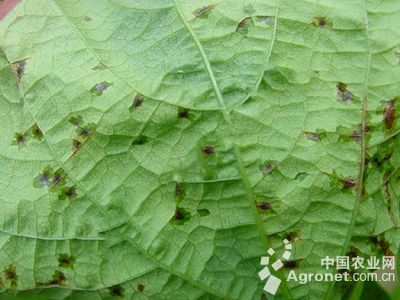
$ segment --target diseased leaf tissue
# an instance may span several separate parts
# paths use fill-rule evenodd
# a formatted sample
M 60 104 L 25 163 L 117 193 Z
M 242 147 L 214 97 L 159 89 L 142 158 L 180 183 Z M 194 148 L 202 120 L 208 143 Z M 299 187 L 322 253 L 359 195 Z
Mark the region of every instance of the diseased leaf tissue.
M 100 1 L 24 0 L 0 24 L 0 120 L 2 127 L 0 138 L 0 298 L 81 299 L 121 298 L 134 299 L 262 299 L 264 282 L 259 279 L 260 259 L 271 246 L 280 254 L 283 238 L 293 245 L 292 255 L 276 275 L 284 282 L 290 272 L 338 272 L 321 266 L 321 258 L 345 255 L 367 257 L 396 254 L 399 246 L 400 149 L 399 122 L 400 76 L 400 2 L 396 0 L 315 1 L 259 0 L 194 1 L 180 0 L 132 1 Z M 347 299 L 355 286 L 354 282 L 337 283 L 312 281 L 306 284 L 289 281 L 279 287 L 276 299 Z

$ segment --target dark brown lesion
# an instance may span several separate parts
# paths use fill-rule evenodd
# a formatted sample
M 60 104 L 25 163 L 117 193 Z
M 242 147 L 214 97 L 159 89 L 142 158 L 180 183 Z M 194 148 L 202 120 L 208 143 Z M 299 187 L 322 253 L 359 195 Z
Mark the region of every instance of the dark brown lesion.
M 391 100 L 387 102 L 384 110 L 384 118 L 385 124 L 387 129 L 391 129 L 395 120 L 395 101 L 393 100 Z

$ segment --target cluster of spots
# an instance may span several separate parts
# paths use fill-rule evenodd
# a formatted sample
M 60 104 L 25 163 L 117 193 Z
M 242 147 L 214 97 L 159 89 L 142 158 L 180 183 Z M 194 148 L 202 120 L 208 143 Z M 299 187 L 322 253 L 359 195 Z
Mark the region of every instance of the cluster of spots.
M 111 295 L 114 296 L 119 297 L 123 297 L 124 295 L 124 290 L 125 292 L 124 288 L 119 285 L 115 285 L 113 286 L 112 286 L 108 288 L 110 292 Z
M 34 187 L 42 188 L 47 187 L 50 191 L 58 193 L 58 198 L 61 200 L 67 199 L 72 200 L 76 198 L 77 194 L 75 186 L 65 186 L 67 178 L 67 174 L 61 169 L 53 170 L 50 166 L 46 166 L 43 170 L 34 180 Z
M 192 13 L 194 14 L 196 18 L 205 16 L 210 13 L 214 8 L 215 10 L 216 5 L 210 4 L 212 5 L 205 6 L 197 9 Z
M 66 279 L 66 277 L 64 273 L 60 271 L 56 270 L 52 276 L 52 279 L 47 283 L 50 285 L 63 285 L 65 283 Z
M 202 148 L 202 153 L 206 155 L 210 155 L 214 153 L 215 153 L 215 148 L 211 146 L 206 146 Z
M 11 264 L 5 268 L 3 272 L 4 274 L 5 280 L 8 281 L 11 288 L 15 288 L 17 286 L 18 276 L 16 272 L 16 268 L 15 265 Z
M 348 89 L 346 84 L 342 82 L 338 82 L 336 86 L 337 90 L 337 96 L 341 102 L 351 101 L 352 100 L 354 96 L 353 95 Z
M 391 129 L 393 125 L 395 118 L 395 101 L 393 100 L 391 100 L 387 102 L 384 110 L 384 118 L 385 124 L 387 129 Z
M 103 92 L 105 92 L 111 84 L 112 83 L 106 82 L 108 81 L 103 81 L 103 82 L 95 84 L 90 90 L 91 94 L 95 96 L 99 96 L 103 94 Z
M 60 267 L 68 268 L 72 268 L 75 261 L 75 259 L 74 257 L 67 254 L 60 254 L 58 257 L 58 262 Z
M 131 110 L 131 112 L 142 105 L 144 101 L 144 99 L 143 95 L 139 94 L 137 94 L 134 98 L 133 102 L 129 109 L 130 112 Z
M 73 116 L 68 119 L 69 123 L 76 127 L 76 136 L 72 141 L 72 154 L 74 155 L 83 145 L 91 136 L 95 130 L 95 125 L 92 123 L 84 124 L 82 116 Z
M 314 17 L 312 21 L 312 25 L 317 26 L 315 27 L 320 27 L 322 28 L 326 26 L 327 22 L 325 18 L 326 17 Z
M 13 63 L 12 62 L 13 70 L 14 72 L 18 83 L 19 83 L 21 79 L 25 72 L 26 60 L 24 59 L 25 60 L 20 60 Z
M 271 203 L 264 201 L 256 203 L 257 209 L 261 211 L 266 211 L 271 209 L 272 208 Z
M 30 129 L 29 129 L 25 132 L 17 132 L 14 134 L 14 138 L 12 142 L 12 145 L 16 145 L 20 149 L 27 146 L 29 139 L 32 138 L 36 140 L 41 141 L 42 140 L 44 135 L 42 131 L 36 123 L 32 125 Z

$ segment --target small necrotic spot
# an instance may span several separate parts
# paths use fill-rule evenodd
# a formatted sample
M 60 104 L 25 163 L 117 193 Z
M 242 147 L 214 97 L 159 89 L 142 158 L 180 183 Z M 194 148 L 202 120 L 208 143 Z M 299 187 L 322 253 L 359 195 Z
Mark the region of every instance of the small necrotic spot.
M 262 167 L 261 165 L 261 168 L 263 176 L 265 176 L 272 172 L 274 170 L 274 166 L 273 165 L 269 163 L 265 163 Z
M 342 180 L 343 187 L 346 188 L 352 188 L 356 186 L 356 181 L 354 179 L 350 178 L 346 178 Z
M 100 62 L 97 66 L 93 67 L 92 70 L 103 70 L 107 68 L 108 67 L 104 64 Z
M 138 284 L 137 289 L 137 290 L 141 293 L 144 291 L 145 287 L 143 284 Z
M 385 124 L 387 129 L 391 129 L 393 125 L 395 118 L 395 101 L 393 100 L 391 100 L 387 102 L 384 110 L 384 118 Z
M 42 131 L 36 123 L 32 126 L 32 134 L 34 138 L 40 141 L 41 141 L 43 137 L 43 133 Z
M 148 137 L 144 135 L 141 135 L 137 137 L 132 143 L 133 147 L 135 145 L 143 145 L 147 143 L 149 139 Z
M 77 132 L 79 136 L 86 139 L 90 137 L 93 133 L 95 130 L 95 125 L 92 123 L 91 123 L 84 126 L 77 128 Z
M 175 185 L 175 192 L 176 196 L 179 196 L 177 197 L 181 196 L 183 191 L 182 184 L 177 182 Z
M 124 295 L 124 288 L 119 285 L 115 285 L 113 286 L 112 286 L 108 288 L 110 292 L 111 295 L 114 296 L 119 297 L 123 297 Z
M 185 108 L 179 107 L 178 110 L 178 117 L 180 118 L 184 118 L 188 119 L 189 117 L 189 110 Z
M 336 88 L 337 86 L 337 97 L 343 102 L 349 101 L 353 99 L 353 95 L 347 88 L 347 84 L 340 82 L 338 82 Z
M 73 139 L 72 144 L 73 144 L 72 149 L 73 154 L 75 154 L 82 146 L 82 142 L 76 139 Z
M 296 261 L 290 260 L 291 261 L 286 261 L 283 263 L 284 267 L 284 268 L 289 269 L 295 269 L 297 267 L 297 263 Z
M 132 104 L 131 108 L 137 108 L 141 106 L 143 104 L 144 98 L 141 94 L 137 94 L 134 99 Z
M 13 144 L 16 145 L 20 148 L 25 147 L 27 142 L 27 135 L 24 133 L 15 133 L 14 137 Z
M 271 209 L 271 204 L 268 202 L 264 202 L 266 201 L 257 203 L 257 208 L 262 211 L 266 211 L 270 209 Z
M 326 23 L 326 21 L 325 17 L 314 17 L 312 23 L 314 26 L 321 27 L 325 27 Z
M 209 6 L 205 6 L 195 10 L 193 13 L 196 17 L 201 17 L 206 15 L 212 11 L 216 6 L 217 5 L 207 5 Z
M 181 225 L 185 223 L 191 218 L 191 215 L 186 209 L 178 207 L 175 210 L 174 215 L 170 221 L 172 224 Z
M 69 187 L 65 187 L 61 192 L 59 195 L 59 199 L 62 200 L 66 199 L 67 197 L 70 200 L 72 200 L 76 198 L 77 196 L 76 188 L 73 186 Z
M 314 141 L 318 141 L 320 137 L 321 136 L 317 133 L 311 132 L 305 132 L 307 139 Z
M 49 284 L 54 285 L 61 285 L 65 282 L 66 278 L 63 272 L 59 271 L 55 271 L 55 272 L 52 277 L 52 278 L 49 282 Z
M 77 127 L 81 126 L 83 123 L 83 117 L 79 115 L 77 116 L 71 116 L 68 120 L 68 122 Z
M 75 258 L 67 254 L 60 254 L 58 257 L 59 266 L 61 267 L 70 268 L 72 267 L 75 260 Z
M 106 91 L 110 85 L 111 84 L 106 81 L 103 81 L 103 82 L 95 84 L 91 89 L 90 91 L 92 94 L 93 95 L 102 95 L 104 91 Z
M 13 281 L 17 281 L 18 279 L 17 272 L 16 274 L 16 269 L 15 265 L 12 264 L 10 265 L 4 269 L 5 278 L 8 280 Z
M 47 186 L 50 184 L 51 171 L 50 167 L 46 167 L 35 179 L 34 183 L 34 187 L 44 188 L 42 187 Z
M 202 152 L 207 155 L 209 155 L 215 153 L 215 148 L 211 146 L 205 146 L 204 148 L 203 146 Z
M 210 215 L 210 211 L 207 209 L 198 209 L 197 212 L 198 213 L 200 217 L 202 217 Z
M 64 183 L 66 176 L 65 172 L 61 169 L 58 170 L 53 173 L 51 180 L 51 184 L 53 188 L 56 187 L 56 186 Z
M 252 24 L 252 19 L 251 17 L 247 17 L 245 18 L 239 22 L 238 26 L 237 24 L 236 32 L 247 33 L 248 27 L 249 26 Z
M 300 182 L 304 180 L 308 175 L 306 172 L 299 172 L 295 177 L 296 180 L 300 181 Z
M 270 16 L 266 16 L 258 15 L 260 16 L 256 16 L 256 20 L 259 22 L 262 22 L 266 24 L 272 23 L 274 19 L 275 18 Z
M 16 77 L 18 81 L 19 82 L 22 77 L 23 76 L 25 72 L 26 60 L 22 60 L 15 62 L 12 64 Z
M 88 16 L 86 16 L 85 15 L 84 20 L 88 22 L 92 20 L 92 18 Z

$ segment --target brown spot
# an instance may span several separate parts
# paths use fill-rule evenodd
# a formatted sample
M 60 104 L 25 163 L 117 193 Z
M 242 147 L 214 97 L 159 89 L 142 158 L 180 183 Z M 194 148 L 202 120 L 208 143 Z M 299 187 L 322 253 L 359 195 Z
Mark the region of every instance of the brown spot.
M 263 168 L 262 171 L 263 176 L 265 176 L 272 172 L 274 170 L 274 166 L 272 164 L 268 163 L 266 163 Z
M 92 123 L 90 123 L 85 126 L 79 127 L 77 130 L 77 132 L 79 136 L 84 138 L 88 138 L 92 135 L 95 130 L 95 125 Z
M 74 155 L 82 146 L 82 142 L 76 139 L 73 139 L 72 144 L 73 142 L 73 146 L 72 151 Z
M 111 84 L 112 83 L 106 82 L 108 81 L 103 81 L 103 82 L 95 84 L 91 89 L 90 92 L 93 94 L 91 95 L 95 95 L 99 96 L 103 94 L 103 92 L 105 92 Z
M 207 155 L 209 155 L 215 153 L 215 148 L 211 146 L 205 146 L 202 150 L 203 153 Z
M 62 200 L 66 199 L 67 197 L 70 200 L 75 199 L 77 196 L 76 188 L 73 186 L 69 187 L 67 187 L 63 189 L 59 195 L 59 199 Z
M 11 264 L 6 268 L 4 270 L 5 277 L 7 280 L 14 281 L 18 280 L 18 275 L 17 277 L 16 269 L 15 265 Z
M 265 211 L 271 209 L 271 204 L 267 202 L 261 202 L 257 203 L 257 208 L 260 210 Z
M 186 209 L 178 207 L 175 210 L 174 215 L 170 221 L 172 224 L 181 225 L 185 223 L 191 218 L 191 215 Z
M 104 64 L 100 62 L 97 66 L 93 67 L 92 70 L 103 70 L 107 68 L 108 67 Z
M 338 82 L 337 85 L 337 97 L 343 102 L 349 101 L 353 99 L 353 95 L 347 88 L 347 84 L 346 84 L 342 82 Z
M 175 186 L 175 192 L 176 196 L 180 197 L 179 196 L 183 193 L 181 192 L 183 191 L 181 183 L 179 183 L 177 182 Z
M 67 254 L 60 254 L 58 257 L 59 266 L 69 268 L 67 267 L 72 267 L 73 263 L 74 263 L 75 259 L 74 257 L 70 256 Z
M 68 123 L 69 122 L 73 125 L 77 127 L 81 126 L 83 123 L 83 117 L 79 115 L 77 116 L 72 116 L 68 119 Z
M 189 110 L 184 108 L 179 107 L 178 110 L 178 117 L 181 118 L 187 118 L 188 120 L 189 116 Z
M 14 137 L 13 144 L 18 146 L 20 148 L 25 147 L 28 139 L 27 140 L 27 135 L 24 133 L 15 133 Z
M 305 132 L 307 139 L 314 141 L 318 141 L 320 136 L 318 133 L 310 132 Z
M 284 267 L 284 268 L 289 269 L 295 269 L 297 266 L 297 262 L 293 260 L 289 260 L 291 261 L 286 261 L 283 263 Z
M 354 179 L 350 178 L 346 178 L 342 180 L 343 186 L 343 187 L 347 188 L 351 188 L 355 187 L 357 183 L 356 182 Z
M 141 94 L 137 94 L 134 99 L 132 106 L 134 108 L 140 107 L 142 104 L 144 100 L 144 98 Z
M 395 118 L 395 104 L 394 100 L 391 100 L 386 103 L 386 106 L 384 110 L 384 118 L 386 126 L 387 129 L 391 129 L 393 125 Z
M 141 293 L 144 291 L 145 287 L 143 284 L 138 284 L 137 289 L 137 290 Z
M 209 6 L 205 6 L 195 10 L 193 13 L 195 15 L 196 19 L 197 17 L 201 17 L 206 15 L 212 11 L 216 6 L 217 5 L 207 5 Z
M 320 28 L 325 27 L 326 23 L 327 23 L 325 17 L 314 17 L 312 23 L 315 26 L 320 27 L 322 27 Z
M 43 137 L 43 133 L 42 131 L 36 123 L 32 126 L 32 134 L 34 138 L 40 141 L 41 141 Z
M 59 271 L 56 270 L 52 277 L 52 278 L 49 282 L 49 284 L 54 285 L 63 285 L 66 279 L 66 278 L 63 272 Z
M 18 82 L 20 82 L 21 79 L 25 72 L 26 60 L 19 60 L 21 61 L 17 61 L 12 64 L 13 65 L 13 69 Z
M 236 32 L 245 32 L 247 28 L 251 23 L 252 22 L 252 18 L 251 17 L 247 17 L 245 18 L 239 22 L 238 26 L 237 24 Z
M 119 297 L 123 297 L 124 295 L 124 288 L 119 285 L 115 285 L 108 288 L 110 290 L 110 294 L 113 296 Z

